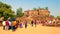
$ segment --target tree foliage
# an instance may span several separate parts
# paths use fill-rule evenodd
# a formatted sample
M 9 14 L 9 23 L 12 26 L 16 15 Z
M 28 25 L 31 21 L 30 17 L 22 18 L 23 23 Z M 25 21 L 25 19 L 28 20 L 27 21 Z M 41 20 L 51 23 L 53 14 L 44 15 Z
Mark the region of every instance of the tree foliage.
M 60 16 L 55 17 L 60 20 Z
M 0 17 L 3 17 L 1 16 L 6 17 L 14 17 L 15 14 L 14 13 L 12 10 L 12 7 L 10 5 L 0 2 Z
M 45 7 L 46 10 L 48 10 L 48 7 Z
M 33 10 L 37 10 L 37 8 L 33 8 Z
M 38 10 L 42 8 L 38 7 L 37 10 L 38 8 Z
M 34 6 L 33 10 L 45 9 L 48 10 L 48 7 L 42 8 L 39 7 L 35 8 Z
M 17 17 L 21 17 L 25 14 L 23 14 L 23 10 L 24 9 L 21 8 L 17 9 L 17 13 L 16 11 L 17 15 L 16 13 Z

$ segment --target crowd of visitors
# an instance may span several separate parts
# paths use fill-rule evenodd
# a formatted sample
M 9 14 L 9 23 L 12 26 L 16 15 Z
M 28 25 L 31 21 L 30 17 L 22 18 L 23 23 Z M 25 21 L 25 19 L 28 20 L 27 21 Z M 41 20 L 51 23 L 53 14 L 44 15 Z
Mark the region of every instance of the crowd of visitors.
M 10 16 L 7 20 L 3 20 L 2 22 L 3 28 L 3 30 L 10 30 L 15 31 L 18 27 L 23 28 L 23 24 L 25 27 L 26 28 L 27 28 L 29 23 L 32 27 L 35 26 L 36 28 L 36 25 L 42 24 L 42 26 L 50 24 L 56 24 L 56 22 L 59 23 L 58 20 L 52 19 L 54 20 L 48 20 L 44 21 L 43 19 L 43 21 L 39 20 L 35 20 L 29 21 L 30 20 L 25 20 L 24 23 L 21 21 L 23 20 L 18 20 L 18 21 L 13 18 L 10 18 Z

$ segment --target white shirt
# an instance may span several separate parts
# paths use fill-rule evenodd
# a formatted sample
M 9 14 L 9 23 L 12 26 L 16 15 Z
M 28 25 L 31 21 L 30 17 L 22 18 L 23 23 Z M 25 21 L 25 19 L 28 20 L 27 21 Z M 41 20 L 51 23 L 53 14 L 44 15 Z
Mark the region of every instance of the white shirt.
M 2 24 L 4 27 L 6 25 L 5 21 L 3 21 Z
M 11 22 L 9 20 L 9 24 L 11 27 Z

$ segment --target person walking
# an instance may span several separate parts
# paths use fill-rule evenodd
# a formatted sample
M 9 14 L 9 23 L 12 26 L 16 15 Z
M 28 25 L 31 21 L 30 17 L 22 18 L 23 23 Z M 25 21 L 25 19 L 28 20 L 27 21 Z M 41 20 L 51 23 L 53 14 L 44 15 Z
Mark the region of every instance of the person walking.
M 6 30 L 8 30 L 9 26 L 9 21 L 7 19 L 6 24 Z
M 33 27 L 33 23 L 34 23 L 32 19 L 31 24 Z
M 20 28 L 24 27 L 22 26 L 22 22 L 20 20 L 19 24 Z
M 34 23 L 36 28 L 37 21 L 35 19 Z
M 27 28 L 27 21 L 25 21 L 25 28 Z

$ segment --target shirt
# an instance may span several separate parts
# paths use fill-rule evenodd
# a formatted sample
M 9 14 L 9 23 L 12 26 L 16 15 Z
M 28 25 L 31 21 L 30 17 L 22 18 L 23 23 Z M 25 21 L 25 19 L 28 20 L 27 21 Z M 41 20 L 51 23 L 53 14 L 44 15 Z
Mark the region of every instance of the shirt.
M 4 27 L 6 25 L 5 21 L 3 21 L 2 24 Z
M 9 22 L 9 26 L 11 26 L 12 25 L 10 21 Z
M 12 21 L 12 26 L 14 26 L 18 23 L 16 21 Z
M 9 21 L 7 21 L 6 24 L 6 26 L 9 26 Z

